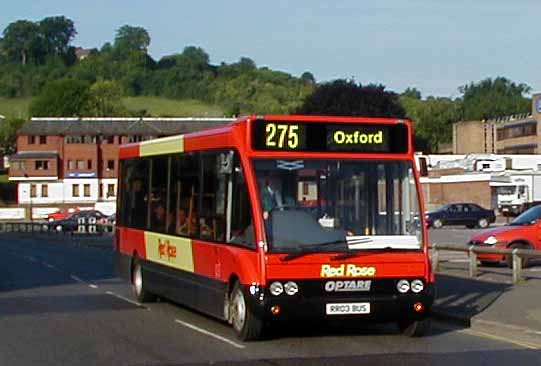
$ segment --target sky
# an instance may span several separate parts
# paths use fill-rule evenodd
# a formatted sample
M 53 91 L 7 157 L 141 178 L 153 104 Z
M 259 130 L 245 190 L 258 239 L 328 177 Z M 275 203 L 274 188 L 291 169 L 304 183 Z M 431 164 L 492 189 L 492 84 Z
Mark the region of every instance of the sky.
M 106 42 L 112 42 L 117 29 L 124 24 L 144 27 L 151 35 L 150 54 L 155 59 L 181 51 L 187 46 L 199 46 L 208 53 L 212 64 L 237 62 L 241 57 L 249 57 L 258 65 L 300 76 L 305 71 L 311 72 L 319 83 L 340 78 L 352 78 L 361 84 L 376 83 L 385 85 L 389 91 L 401 92 L 408 87 L 416 87 L 424 96 L 458 97 L 459 86 L 491 77 L 503 76 L 515 82 L 528 84 L 535 91 L 541 91 L 541 47 L 536 46 L 541 40 L 540 22 L 541 0 L 326 0 L 275 0 L 271 1 L 219 0 L 52 0 L 46 1 L 4 0 L 0 12 L 1 31 L 11 22 L 22 19 L 37 21 L 48 16 L 63 15 L 73 20 L 78 33 L 72 45 L 88 48 L 100 47 Z

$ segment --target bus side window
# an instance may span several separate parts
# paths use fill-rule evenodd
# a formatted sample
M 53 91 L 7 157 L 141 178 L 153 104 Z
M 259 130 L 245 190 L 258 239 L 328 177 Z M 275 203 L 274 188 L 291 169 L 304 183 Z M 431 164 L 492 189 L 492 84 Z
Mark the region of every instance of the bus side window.
M 127 160 L 122 163 L 123 179 L 122 205 L 120 208 L 120 218 L 122 225 L 140 229 L 145 229 L 147 224 L 146 220 L 148 215 L 149 203 L 148 195 L 149 181 L 149 159 L 132 160 Z
M 228 242 L 231 243 L 244 246 L 251 248 L 255 248 L 255 236 L 252 217 L 251 201 L 249 195 L 240 161 L 237 154 L 235 154 L 231 177 L 230 192 L 231 201 L 228 210 L 227 217 L 231 220 L 228 220 Z

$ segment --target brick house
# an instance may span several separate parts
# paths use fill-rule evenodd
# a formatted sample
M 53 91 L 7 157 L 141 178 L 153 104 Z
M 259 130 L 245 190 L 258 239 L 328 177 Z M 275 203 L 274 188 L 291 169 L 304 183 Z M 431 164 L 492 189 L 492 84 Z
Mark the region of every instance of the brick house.
M 20 205 L 33 209 L 35 217 L 37 210 L 53 211 L 61 207 L 97 207 L 97 204 L 109 206 L 109 211 L 115 210 L 118 170 L 118 146 L 123 144 L 194 131 L 227 123 L 234 119 L 216 118 L 34 118 L 24 124 L 18 133 L 17 142 L 17 153 L 10 157 L 9 181 L 17 181 L 17 200 Z

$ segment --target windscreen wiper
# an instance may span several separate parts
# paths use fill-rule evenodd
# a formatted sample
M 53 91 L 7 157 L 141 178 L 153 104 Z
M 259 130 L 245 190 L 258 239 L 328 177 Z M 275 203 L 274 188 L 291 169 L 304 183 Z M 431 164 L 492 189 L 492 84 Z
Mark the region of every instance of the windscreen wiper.
M 343 244 L 347 244 L 347 240 L 335 240 L 337 241 L 326 242 L 299 248 L 293 252 L 289 253 L 280 259 L 283 261 L 288 261 L 310 254 L 321 252 L 322 249 L 328 249 L 328 248 L 338 244 L 342 245 Z
M 415 251 L 418 249 L 411 249 L 395 248 L 388 246 L 389 247 L 370 249 L 351 249 L 342 253 L 338 254 L 335 256 L 331 257 L 331 260 L 342 260 L 358 256 L 384 252 L 407 251 Z

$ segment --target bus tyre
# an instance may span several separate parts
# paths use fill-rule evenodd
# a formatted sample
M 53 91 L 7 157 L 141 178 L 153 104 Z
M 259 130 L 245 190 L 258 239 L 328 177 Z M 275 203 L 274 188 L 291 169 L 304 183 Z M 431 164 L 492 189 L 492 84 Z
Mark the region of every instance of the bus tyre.
M 410 337 L 421 337 L 429 331 L 430 327 L 430 319 L 428 318 L 418 320 L 411 320 L 411 319 L 399 321 L 398 325 L 403 335 Z
M 487 228 L 489 225 L 488 220 L 484 218 L 482 218 L 478 220 L 478 227 L 481 228 Z
M 513 243 L 507 248 L 510 249 L 531 249 L 528 244 L 517 243 Z M 505 260 L 508 268 L 513 268 L 513 256 L 511 255 L 507 255 Z M 527 268 L 528 264 L 528 258 L 522 257 L 521 256 L 521 260 L 522 268 Z
M 437 229 L 441 228 L 443 226 L 443 222 L 439 219 L 435 219 L 433 222 L 432 226 Z
M 136 300 L 141 303 L 153 302 L 156 300 L 156 296 L 145 289 L 142 272 L 142 267 L 139 260 L 136 259 L 133 266 L 132 273 L 132 287 Z
M 243 341 L 256 340 L 262 337 L 262 333 L 263 325 L 261 320 L 254 316 L 248 307 L 244 293 L 239 282 L 236 282 L 231 293 L 229 302 L 230 306 L 229 312 L 230 322 L 238 339 Z

